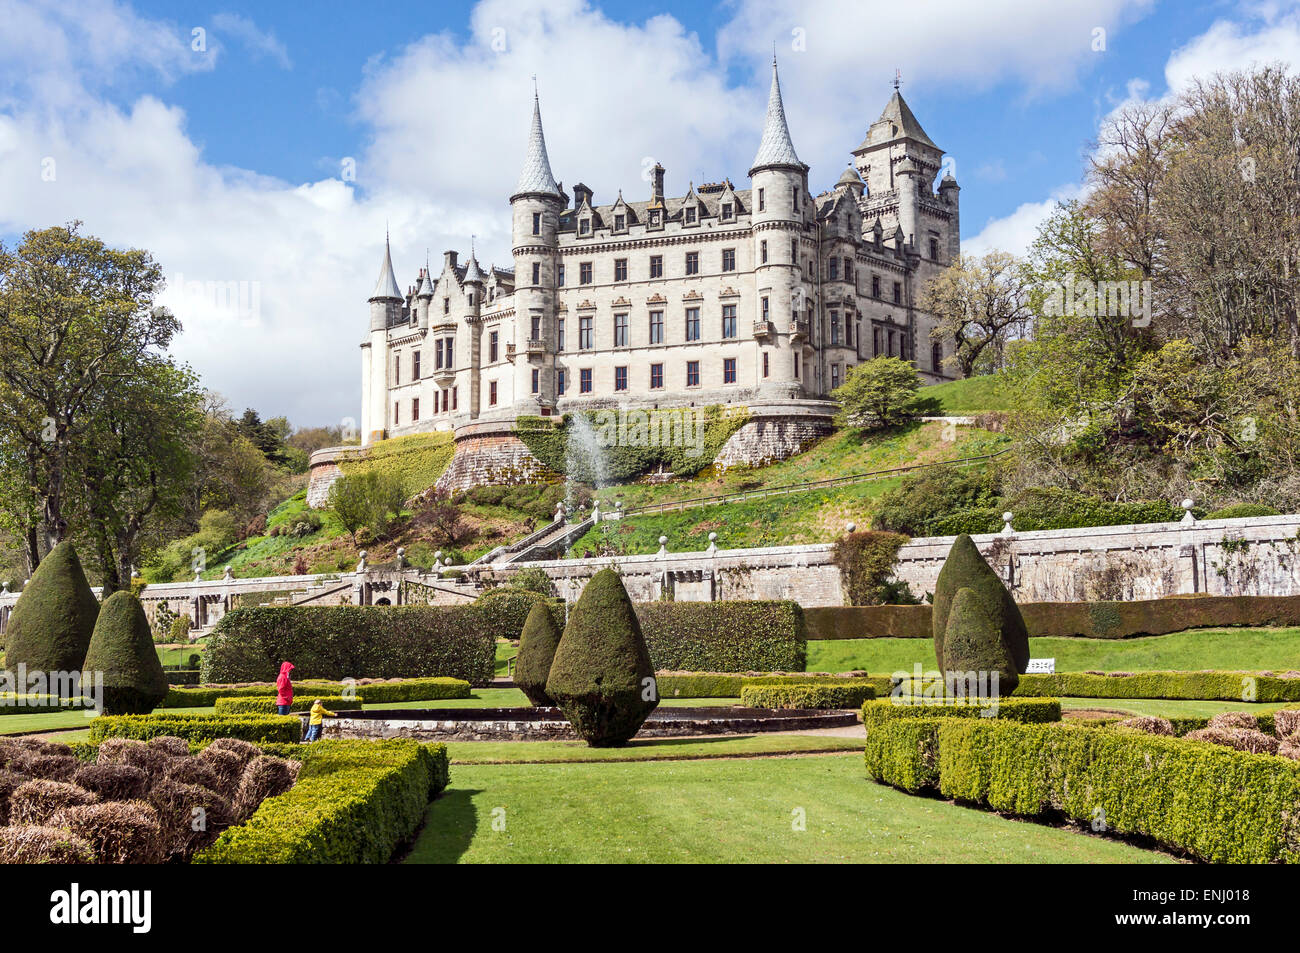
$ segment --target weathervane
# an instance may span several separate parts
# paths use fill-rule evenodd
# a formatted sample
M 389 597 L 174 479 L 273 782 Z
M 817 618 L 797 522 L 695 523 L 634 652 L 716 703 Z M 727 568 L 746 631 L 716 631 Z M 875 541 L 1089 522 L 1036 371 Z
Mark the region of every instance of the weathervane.
M 895 77 L 893 83 L 893 87 L 897 92 L 901 84 L 901 69 L 896 68 L 895 73 Z

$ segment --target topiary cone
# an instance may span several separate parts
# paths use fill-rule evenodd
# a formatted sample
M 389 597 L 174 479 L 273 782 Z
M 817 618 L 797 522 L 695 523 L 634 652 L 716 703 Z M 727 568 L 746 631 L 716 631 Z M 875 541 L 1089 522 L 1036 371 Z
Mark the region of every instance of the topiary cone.
M 166 696 L 168 689 L 166 677 L 153 645 L 149 623 L 140 600 L 127 591 L 118 591 L 103 604 L 83 665 L 83 682 L 88 693 L 94 690 L 97 678 L 102 674 L 103 710 L 109 714 L 145 714 L 151 712 Z
M 514 683 L 527 697 L 534 706 L 552 706 L 556 702 L 546 693 L 546 684 L 561 637 L 561 632 L 555 621 L 550 607 L 545 599 L 539 599 L 530 611 L 523 626 L 514 675 Z
M 572 609 L 552 663 L 546 686 L 547 694 L 557 703 L 580 737 L 593 747 L 619 746 L 634 736 L 658 702 L 650 656 L 636 614 L 618 574 L 610 568 L 595 574 Z
M 991 690 L 991 673 L 997 672 L 999 676 L 997 692 L 998 696 L 1010 694 L 1018 684 L 1018 670 L 1001 638 L 997 621 L 986 608 L 984 599 L 973 589 L 961 588 L 952 600 L 944 642 L 944 658 L 941 666 L 946 677 L 958 673 L 974 673 L 978 681 L 972 686 L 967 679 L 960 679 L 967 686 L 962 692 L 970 694 L 979 686 L 986 686 Z
M 952 601 L 961 588 L 970 588 L 983 600 L 984 608 L 995 624 L 1003 645 L 1017 672 L 1022 673 L 1026 670 L 1029 658 L 1028 633 L 1021 613 L 1002 581 L 986 562 L 967 533 L 956 538 L 940 572 L 935 586 L 932 611 L 932 630 L 937 661 L 940 668 L 946 670 L 944 643 Z
M 76 672 L 81 670 L 100 609 L 72 544 L 66 541 L 55 546 L 41 562 L 24 588 L 12 612 L 7 630 L 5 668 L 16 672 L 19 664 L 24 664 L 28 672 Z

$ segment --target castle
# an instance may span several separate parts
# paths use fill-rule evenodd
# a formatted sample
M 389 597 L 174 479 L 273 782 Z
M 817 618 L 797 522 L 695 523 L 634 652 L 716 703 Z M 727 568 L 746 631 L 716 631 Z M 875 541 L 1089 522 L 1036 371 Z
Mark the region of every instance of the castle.
M 424 268 L 404 293 L 396 280 L 388 246 L 369 306 L 369 336 L 362 346 L 362 442 L 434 430 L 455 430 L 458 453 L 443 483 L 463 486 L 529 470 L 535 462 L 510 432 L 517 418 L 613 407 L 747 406 L 755 418 L 727 449 L 735 462 L 782 456 L 828 425 L 833 406 L 826 399 L 855 364 L 881 354 L 909 359 L 928 383 L 950 378 L 942 362 L 952 346 L 931 339 L 935 318 L 918 307 L 920 289 L 960 253 L 959 187 L 949 172 L 934 190 L 943 152 L 928 137 L 897 89 L 832 189 L 814 196 L 789 133 L 774 59 L 767 113 L 746 189 L 723 182 L 694 185 L 680 198 L 665 196 L 665 168 L 655 165 L 650 196 L 598 204 L 590 188 L 577 182 L 569 196 L 552 174 L 536 95 L 522 172 L 511 198 L 513 268 L 488 267 L 446 251 L 440 275 Z

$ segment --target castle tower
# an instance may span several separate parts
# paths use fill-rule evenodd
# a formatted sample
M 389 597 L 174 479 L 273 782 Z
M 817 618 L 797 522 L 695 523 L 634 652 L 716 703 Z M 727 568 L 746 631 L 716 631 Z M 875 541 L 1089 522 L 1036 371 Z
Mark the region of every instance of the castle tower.
M 806 182 L 808 167 L 797 156 L 787 126 L 774 56 L 770 92 L 762 139 L 748 175 L 751 179 L 751 217 L 753 224 L 756 308 L 755 323 L 761 329 L 765 320 L 771 324 L 759 360 L 759 391 L 766 397 L 792 397 L 801 395 L 804 383 L 804 344 L 808 342 L 807 311 L 809 305 L 799 265 L 800 244 L 809 207 Z
M 387 332 L 388 326 L 400 322 L 404 298 L 397 283 L 392 265 L 389 241 L 386 235 L 384 258 L 376 285 L 369 301 L 369 338 L 362 345 L 362 444 L 367 445 L 383 438 L 388 428 L 388 392 L 390 366 Z
M 548 369 L 557 345 L 554 317 L 559 218 L 564 202 L 551 170 L 544 137 L 538 97 L 535 92 L 533 115 L 522 173 L 510 201 L 512 208 L 512 250 L 515 266 L 515 348 L 512 405 L 514 414 L 540 414 L 543 406 L 554 406 L 554 376 Z M 538 326 L 542 349 L 528 348 L 534 325 Z M 539 392 L 532 393 L 532 371 L 539 369 Z

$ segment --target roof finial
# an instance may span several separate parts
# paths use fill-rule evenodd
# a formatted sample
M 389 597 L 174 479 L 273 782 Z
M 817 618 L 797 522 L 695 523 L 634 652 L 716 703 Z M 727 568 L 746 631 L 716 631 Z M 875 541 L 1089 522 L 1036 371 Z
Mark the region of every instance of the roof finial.
M 895 73 L 895 77 L 893 83 L 893 88 L 897 91 L 899 90 L 901 83 L 901 69 L 896 68 Z

